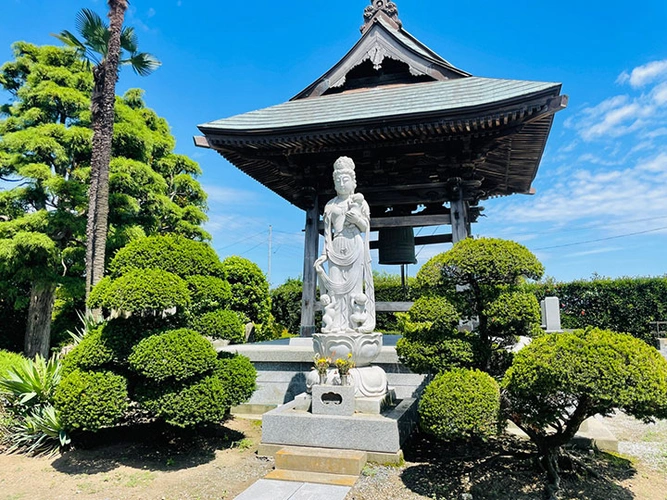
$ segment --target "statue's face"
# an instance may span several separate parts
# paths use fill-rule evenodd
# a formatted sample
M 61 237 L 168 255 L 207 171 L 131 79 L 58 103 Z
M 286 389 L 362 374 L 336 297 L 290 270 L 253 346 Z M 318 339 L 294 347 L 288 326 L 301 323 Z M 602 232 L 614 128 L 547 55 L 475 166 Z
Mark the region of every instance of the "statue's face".
M 345 173 L 339 173 L 334 176 L 334 179 L 336 191 L 339 195 L 348 195 L 353 193 L 356 186 L 356 184 L 351 174 Z

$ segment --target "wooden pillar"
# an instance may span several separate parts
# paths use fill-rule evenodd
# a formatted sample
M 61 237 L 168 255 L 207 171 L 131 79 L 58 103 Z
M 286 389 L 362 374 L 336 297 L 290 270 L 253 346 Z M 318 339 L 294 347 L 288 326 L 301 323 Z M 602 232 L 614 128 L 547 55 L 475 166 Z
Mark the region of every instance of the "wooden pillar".
M 461 197 L 457 200 L 453 200 L 451 203 L 451 214 L 452 236 L 452 241 L 454 244 L 466 238 L 470 235 L 470 227 L 468 211 L 468 203 Z
M 315 319 L 316 292 L 317 284 L 317 276 L 314 266 L 314 262 L 318 258 L 319 248 L 319 212 L 317 195 L 315 197 L 312 207 L 306 211 L 305 239 L 304 252 L 303 283 L 301 318 L 300 336 L 305 337 L 311 337 L 316 330 Z

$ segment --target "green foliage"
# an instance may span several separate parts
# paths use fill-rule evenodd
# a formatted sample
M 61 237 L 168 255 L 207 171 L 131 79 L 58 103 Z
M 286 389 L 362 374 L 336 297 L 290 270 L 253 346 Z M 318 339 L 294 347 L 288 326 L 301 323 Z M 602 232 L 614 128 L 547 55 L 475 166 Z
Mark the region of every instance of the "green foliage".
M 415 287 L 414 282 L 414 278 L 408 278 L 405 289 L 403 288 L 400 275 L 374 271 L 373 274 L 376 302 L 392 302 L 411 301 L 420 296 L 419 292 Z M 376 312 L 376 330 L 385 333 L 395 333 L 399 331 L 398 318 L 392 313 Z
M 486 439 L 496 434 L 498 430 L 500 407 L 500 391 L 497 382 L 487 374 L 478 370 L 455 369 L 437 375 L 426 388 L 419 403 L 420 427 L 426 432 L 446 441 L 474 438 Z
M 240 355 L 232 355 L 225 353 L 220 354 L 214 374 L 222 381 L 226 398 L 226 404 L 229 408 L 242 404 L 249 400 L 256 388 L 256 382 L 257 372 L 253 365 L 247 357 Z
M 490 335 L 508 338 L 530 334 L 537 335 L 541 333 L 541 313 L 539 303 L 533 294 L 517 291 L 503 293 L 495 300 L 486 306 L 483 312 L 488 321 L 488 331 Z
M 139 239 L 131 242 L 117 253 L 109 266 L 111 276 L 116 278 L 134 269 L 157 269 L 172 273 L 182 278 L 186 278 L 190 276 L 221 276 L 220 262 L 216 253 L 208 244 L 194 241 L 178 235 L 165 235 Z
M 230 307 L 235 310 L 243 313 L 254 323 L 263 323 L 269 321 L 271 306 L 268 281 L 258 266 L 247 259 L 236 256 L 232 256 L 225 259 L 222 263 L 222 277 L 231 284 L 232 295 Z
M 191 304 L 190 311 L 194 314 L 200 314 L 225 308 L 231 303 L 231 287 L 228 282 L 215 276 L 202 276 L 196 275 L 187 277 L 186 281 L 191 294 Z
M 419 373 L 437 373 L 457 367 L 473 366 L 475 360 L 474 337 L 464 332 L 458 332 L 457 327 L 459 316 L 453 306 L 444 297 L 422 297 L 416 301 L 408 313 L 404 314 L 398 313 L 399 328 L 403 335 L 397 344 L 396 349 L 401 361 L 413 371 Z
M 69 373 L 77 369 L 86 370 L 90 370 L 105 367 L 111 364 L 114 358 L 114 351 L 108 344 L 103 337 L 104 326 L 97 328 L 84 336 L 78 344 L 67 354 L 63 360 L 63 369 L 65 373 Z
M 548 296 L 558 296 L 561 306 L 561 321 L 563 328 L 574 329 L 590 326 L 630 333 L 652 345 L 656 345 L 650 322 L 667 320 L 667 277 L 643 278 L 624 278 L 614 279 L 595 277 L 590 280 L 580 280 L 567 283 L 548 281 L 541 283 L 526 285 L 526 291 L 534 293 L 539 301 Z
M 190 294 L 186 282 L 175 274 L 159 269 L 131 269 L 126 274 L 114 279 L 109 277 L 103 278 L 90 294 L 89 307 L 128 312 L 143 313 L 151 311 L 163 311 L 174 307 L 179 308 L 187 306 L 190 302 Z
M 214 368 L 217 357 L 216 353 L 209 341 L 193 330 L 179 329 L 153 335 L 139 342 L 133 349 L 128 359 L 130 367 L 140 375 L 153 381 L 160 382 L 171 380 L 182 381 L 207 372 Z
M 230 343 L 243 343 L 245 340 L 245 327 L 242 314 L 235 311 L 221 309 L 206 313 L 193 319 L 189 325 L 192 329 L 207 337 L 225 339 L 230 341 Z
M 301 311 L 302 293 L 303 285 L 301 280 L 290 278 L 283 284 L 271 291 L 271 311 L 277 323 L 284 328 L 291 334 L 299 334 L 301 321 Z
M 28 407 L 32 407 L 51 402 L 57 386 L 60 382 L 62 367 L 59 361 L 54 356 L 47 361 L 38 354 L 34 360 L 24 359 L 9 369 L 5 377 L 0 379 L 0 388 L 12 404 Z
M 537 338 L 517 354 L 503 381 L 512 415 L 517 424 L 530 427 L 545 433 L 547 426 L 558 426 L 557 422 L 566 423 L 576 414 L 585 418 L 598 414 L 608 415 L 613 409 L 618 408 L 638 418 L 665 417 L 667 413 L 667 362 L 657 350 L 630 335 L 599 329 L 590 328 L 585 330 L 577 330 L 571 333 L 547 334 Z
M 56 408 L 60 411 L 62 422 L 66 428 L 72 430 L 76 429 L 96 431 L 103 427 L 110 426 L 118 422 L 128 407 L 128 399 L 127 382 L 125 378 L 112 372 L 107 371 L 99 372 L 86 372 L 79 370 L 75 370 L 64 377 L 56 392 L 55 399 Z
M 9 446 L 8 453 L 21 452 L 33 455 L 51 455 L 64 448 L 71 443 L 71 439 L 63 423 L 59 412 L 52 405 L 48 404 L 30 411 L 24 418 L 16 420 L 9 428 L 6 439 Z
M 26 359 L 20 354 L 3 350 L 0 350 L 0 379 L 4 378 L 8 375 L 8 371 L 10 368 L 14 368 L 18 366 Z
M 228 400 L 222 381 L 217 376 L 209 376 L 191 383 L 181 384 L 176 383 L 159 385 L 146 384 L 137 388 L 136 396 L 142 406 L 169 424 L 179 427 L 191 427 L 201 424 L 222 422 L 226 417 L 229 409 Z

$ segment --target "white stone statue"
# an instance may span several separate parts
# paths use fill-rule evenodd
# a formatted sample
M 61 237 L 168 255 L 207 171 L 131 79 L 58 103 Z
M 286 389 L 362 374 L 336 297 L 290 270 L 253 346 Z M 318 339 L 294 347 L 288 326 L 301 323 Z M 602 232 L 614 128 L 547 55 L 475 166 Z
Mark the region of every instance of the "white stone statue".
M 370 222 L 370 209 L 362 194 L 355 193 L 356 185 L 355 166 L 353 160 L 347 157 L 340 157 L 334 164 L 334 171 L 333 175 L 337 196 L 326 204 L 324 212 L 324 247 L 322 255 L 316 260 L 315 265 L 319 278 L 325 316 L 322 333 L 372 333 L 375 326 L 375 303 L 369 244 Z M 324 263 L 328 263 L 328 274 L 323 268 Z

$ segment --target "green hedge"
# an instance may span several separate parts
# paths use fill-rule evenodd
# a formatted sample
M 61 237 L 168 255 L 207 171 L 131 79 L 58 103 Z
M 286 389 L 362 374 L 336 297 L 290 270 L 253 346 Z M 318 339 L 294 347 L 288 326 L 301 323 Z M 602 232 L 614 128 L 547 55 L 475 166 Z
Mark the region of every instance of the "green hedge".
M 101 326 L 85 335 L 79 344 L 74 347 L 63 359 L 63 372 L 70 373 L 78 369 L 83 370 L 92 370 L 110 365 L 114 359 L 114 351 L 105 340 L 103 337 L 103 331 L 105 327 Z
M 137 387 L 135 395 L 142 406 L 169 424 L 179 427 L 190 427 L 202 424 L 220 422 L 225 419 L 229 409 L 228 400 L 223 383 L 217 376 L 209 376 L 188 384 L 164 384 L 159 386 L 148 384 Z
M 233 355 L 221 352 L 214 374 L 220 379 L 223 384 L 227 400 L 226 404 L 230 407 L 241 404 L 249 400 L 256 388 L 256 382 L 257 372 L 250 360 L 246 357 L 241 355 Z
M 111 372 L 86 372 L 79 370 L 75 370 L 64 377 L 56 390 L 55 403 L 65 427 L 71 430 L 76 429 L 95 431 L 103 427 L 117 423 L 124 414 L 128 406 L 128 399 L 127 382 L 125 378 Z
M 203 276 L 198 275 L 185 278 L 189 290 L 191 295 L 191 302 L 190 311 L 194 314 L 199 314 L 227 307 L 230 303 L 232 294 L 230 284 L 226 281 L 215 276 Z
M 236 311 L 226 310 L 218 310 L 206 313 L 191 320 L 190 327 L 204 336 L 229 340 L 232 343 L 243 343 L 245 340 L 245 332 L 244 315 Z
M 297 279 L 288 279 L 286 282 L 271 291 L 271 311 L 277 323 L 291 334 L 296 335 L 300 334 L 302 293 L 303 285 L 301 280 Z
M 420 427 L 426 432 L 446 441 L 473 438 L 487 438 L 497 434 L 500 410 L 500 392 L 498 384 L 490 375 L 478 370 L 456 369 L 439 374 L 426 388 L 419 403 Z
M 551 282 L 526 285 L 526 289 L 534 294 L 540 300 L 547 296 L 558 296 L 561 306 L 561 323 L 563 328 L 570 329 L 582 328 L 593 326 L 620 332 L 626 332 L 655 346 L 655 340 L 651 332 L 651 321 L 667 321 L 667 277 L 656 277 L 654 278 L 623 278 L 617 279 L 597 278 L 566 283 Z
M 133 241 L 119 250 L 109 265 L 109 269 L 111 277 L 117 277 L 133 269 L 160 269 L 177 275 L 182 278 L 195 275 L 210 275 L 221 276 L 221 271 L 219 258 L 211 246 L 205 243 L 194 241 L 178 235 L 144 237 Z
M 210 342 L 197 332 L 187 329 L 179 329 L 151 336 L 141 341 L 132 349 L 132 353 L 128 359 L 131 369 L 142 376 L 157 382 L 172 380 L 179 381 L 185 380 L 212 370 L 216 364 L 217 355 Z
M 25 358 L 20 354 L 13 352 L 2 350 L 0 350 L 0 378 L 4 378 L 6 376 L 9 369 L 17 366 L 24 361 Z
M 230 308 L 243 313 L 254 323 L 264 323 L 270 320 L 271 304 L 268 281 L 259 267 L 250 260 L 237 256 L 232 256 L 225 259 L 221 265 L 223 278 L 231 284 L 231 299 Z

